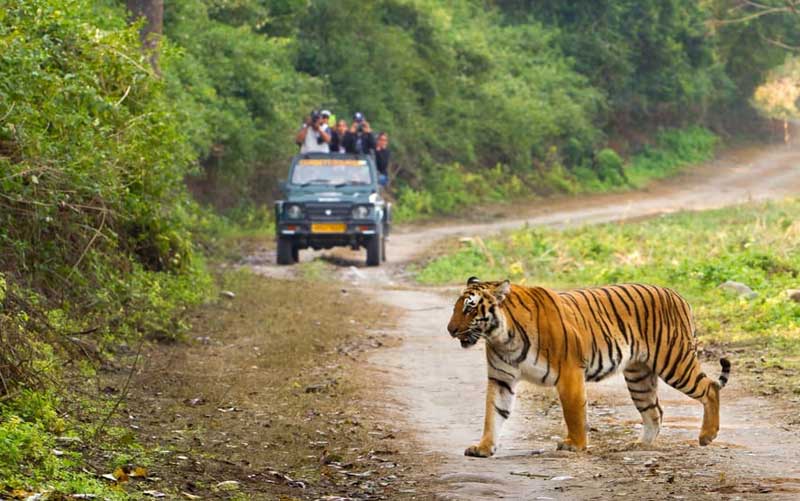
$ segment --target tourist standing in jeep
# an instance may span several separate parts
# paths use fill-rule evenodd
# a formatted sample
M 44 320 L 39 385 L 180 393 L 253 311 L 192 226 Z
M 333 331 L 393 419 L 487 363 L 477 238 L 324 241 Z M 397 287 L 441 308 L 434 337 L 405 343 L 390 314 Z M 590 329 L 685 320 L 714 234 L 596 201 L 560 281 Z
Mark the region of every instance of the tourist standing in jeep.
M 343 119 L 339 119 L 331 133 L 330 152 L 333 153 L 346 153 L 346 149 L 344 145 L 344 139 L 348 131 L 348 127 L 346 121 Z
M 364 115 L 360 112 L 356 112 L 353 117 L 353 122 L 344 139 L 344 145 L 347 153 L 352 154 L 360 154 L 371 155 L 374 153 L 376 142 L 369 123 L 365 120 Z
M 297 134 L 295 141 L 300 147 L 300 154 L 320 152 L 318 153 L 329 153 L 330 136 L 327 127 L 323 127 L 321 114 L 317 110 L 313 110 Z

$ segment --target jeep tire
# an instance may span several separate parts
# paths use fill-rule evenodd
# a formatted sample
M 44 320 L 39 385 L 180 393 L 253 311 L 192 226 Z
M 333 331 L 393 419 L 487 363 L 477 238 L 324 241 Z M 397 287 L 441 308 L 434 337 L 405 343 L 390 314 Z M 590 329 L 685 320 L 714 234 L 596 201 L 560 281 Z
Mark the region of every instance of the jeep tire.
M 277 243 L 277 263 L 280 265 L 290 265 L 295 263 L 294 255 L 294 248 L 293 244 L 291 240 L 279 237 Z
M 366 246 L 367 256 L 366 262 L 367 266 L 379 266 L 382 260 L 383 238 L 380 234 L 376 234 L 368 241 Z

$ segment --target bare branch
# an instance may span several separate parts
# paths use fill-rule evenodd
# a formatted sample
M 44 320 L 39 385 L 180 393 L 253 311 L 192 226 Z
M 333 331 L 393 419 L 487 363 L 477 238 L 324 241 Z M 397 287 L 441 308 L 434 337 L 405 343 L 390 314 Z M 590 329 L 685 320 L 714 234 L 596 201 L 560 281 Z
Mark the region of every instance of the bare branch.
M 730 24 L 743 23 L 772 14 L 784 12 L 789 12 L 788 7 L 776 7 L 757 11 L 749 15 L 733 19 L 721 20 L 715 21 L 715 25 L 726 25 Z
M 761 39 L 770 44 L 787 50 L 794 51 L 800 51 L 800 46 L 794 46 L 786 44 L 778 40 L 766 37 L 764 35 L 760 35 Z

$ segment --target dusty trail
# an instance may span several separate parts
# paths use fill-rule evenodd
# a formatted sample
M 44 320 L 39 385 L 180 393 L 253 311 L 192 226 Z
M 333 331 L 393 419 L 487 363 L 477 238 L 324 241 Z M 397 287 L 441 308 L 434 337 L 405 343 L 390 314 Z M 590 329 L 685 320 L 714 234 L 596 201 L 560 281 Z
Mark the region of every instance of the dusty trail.
M 422 445 L 420 455 L 432 465 L 440 488 L 436 494 L 440 499 L 609 499 L 625 495 L 633 499 L 800 498 L 800 437 L 796 418 L 788 409 L 788 404 L 751 395 L 740 385 L 735 364 L 730 383 L 722 393 L 722 427 L 718 439 L 709 447 L 699 447 L 696 441 L 700 426 L 702 406 L 662 383 L 659 395 L 665 410 L 664 425 L 655 449 L 637 450 L 626 445 L 640 435 L 640 422 L 621 377 L 589 385 L 589 451 L 579 454 L 555 451 L 556 438 L 563 433 L 562 415 L 554 391 L 533 386 L 522 387 L 513 414 L 504 427 L 499 454 L 491 459 L 465 458 L 462 451 L 481 436 L 486 375 L 482 345 L 463 351 L 444 330 L 458 289 L 438 291 L 403 284 L 403 263 L 422 255 L 429 244 L 446 237 L 483 235 L 528 224 L 558 226 L 604 222 L 684 210 L 700 210 L 764 199 L 777 199 L 800 193 L 800 151 L 781 149 L 768 152 L 740 152 L 643 192 L 563 200 L 532 205 L 521 215 L 478 224 L 454 224 L 397 232 L 389 242 L 389 265 L 378 269 L 361 268 L 362 255 L 336 255 L 342 263 L 355 265 L 340 268 L 341 279 L 381 292 L 375 296 L 405 311 L 395 334 L 404 340 L 398 347 L 376 352 L 370 363 L 387 374 L 387 392 Z M 285 274 L 287 269 L 255 265 L 261 272 Z M 715 364 L 706 371 L 716 377 L 720 368 Z

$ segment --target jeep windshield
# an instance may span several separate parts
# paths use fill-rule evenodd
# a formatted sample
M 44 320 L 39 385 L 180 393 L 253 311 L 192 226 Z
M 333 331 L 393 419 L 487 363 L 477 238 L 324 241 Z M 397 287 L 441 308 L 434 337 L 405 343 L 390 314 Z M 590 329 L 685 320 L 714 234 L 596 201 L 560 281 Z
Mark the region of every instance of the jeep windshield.
M 338 187 L 349 185 L 367 185 L 372 183 L 368 162 L 362 159 L 354 159 L 316 158 L 314 159 L 302 159 L 298 161 L 293 171 L 290 182 L 294 185 L 306 186 L 317 185 Z

